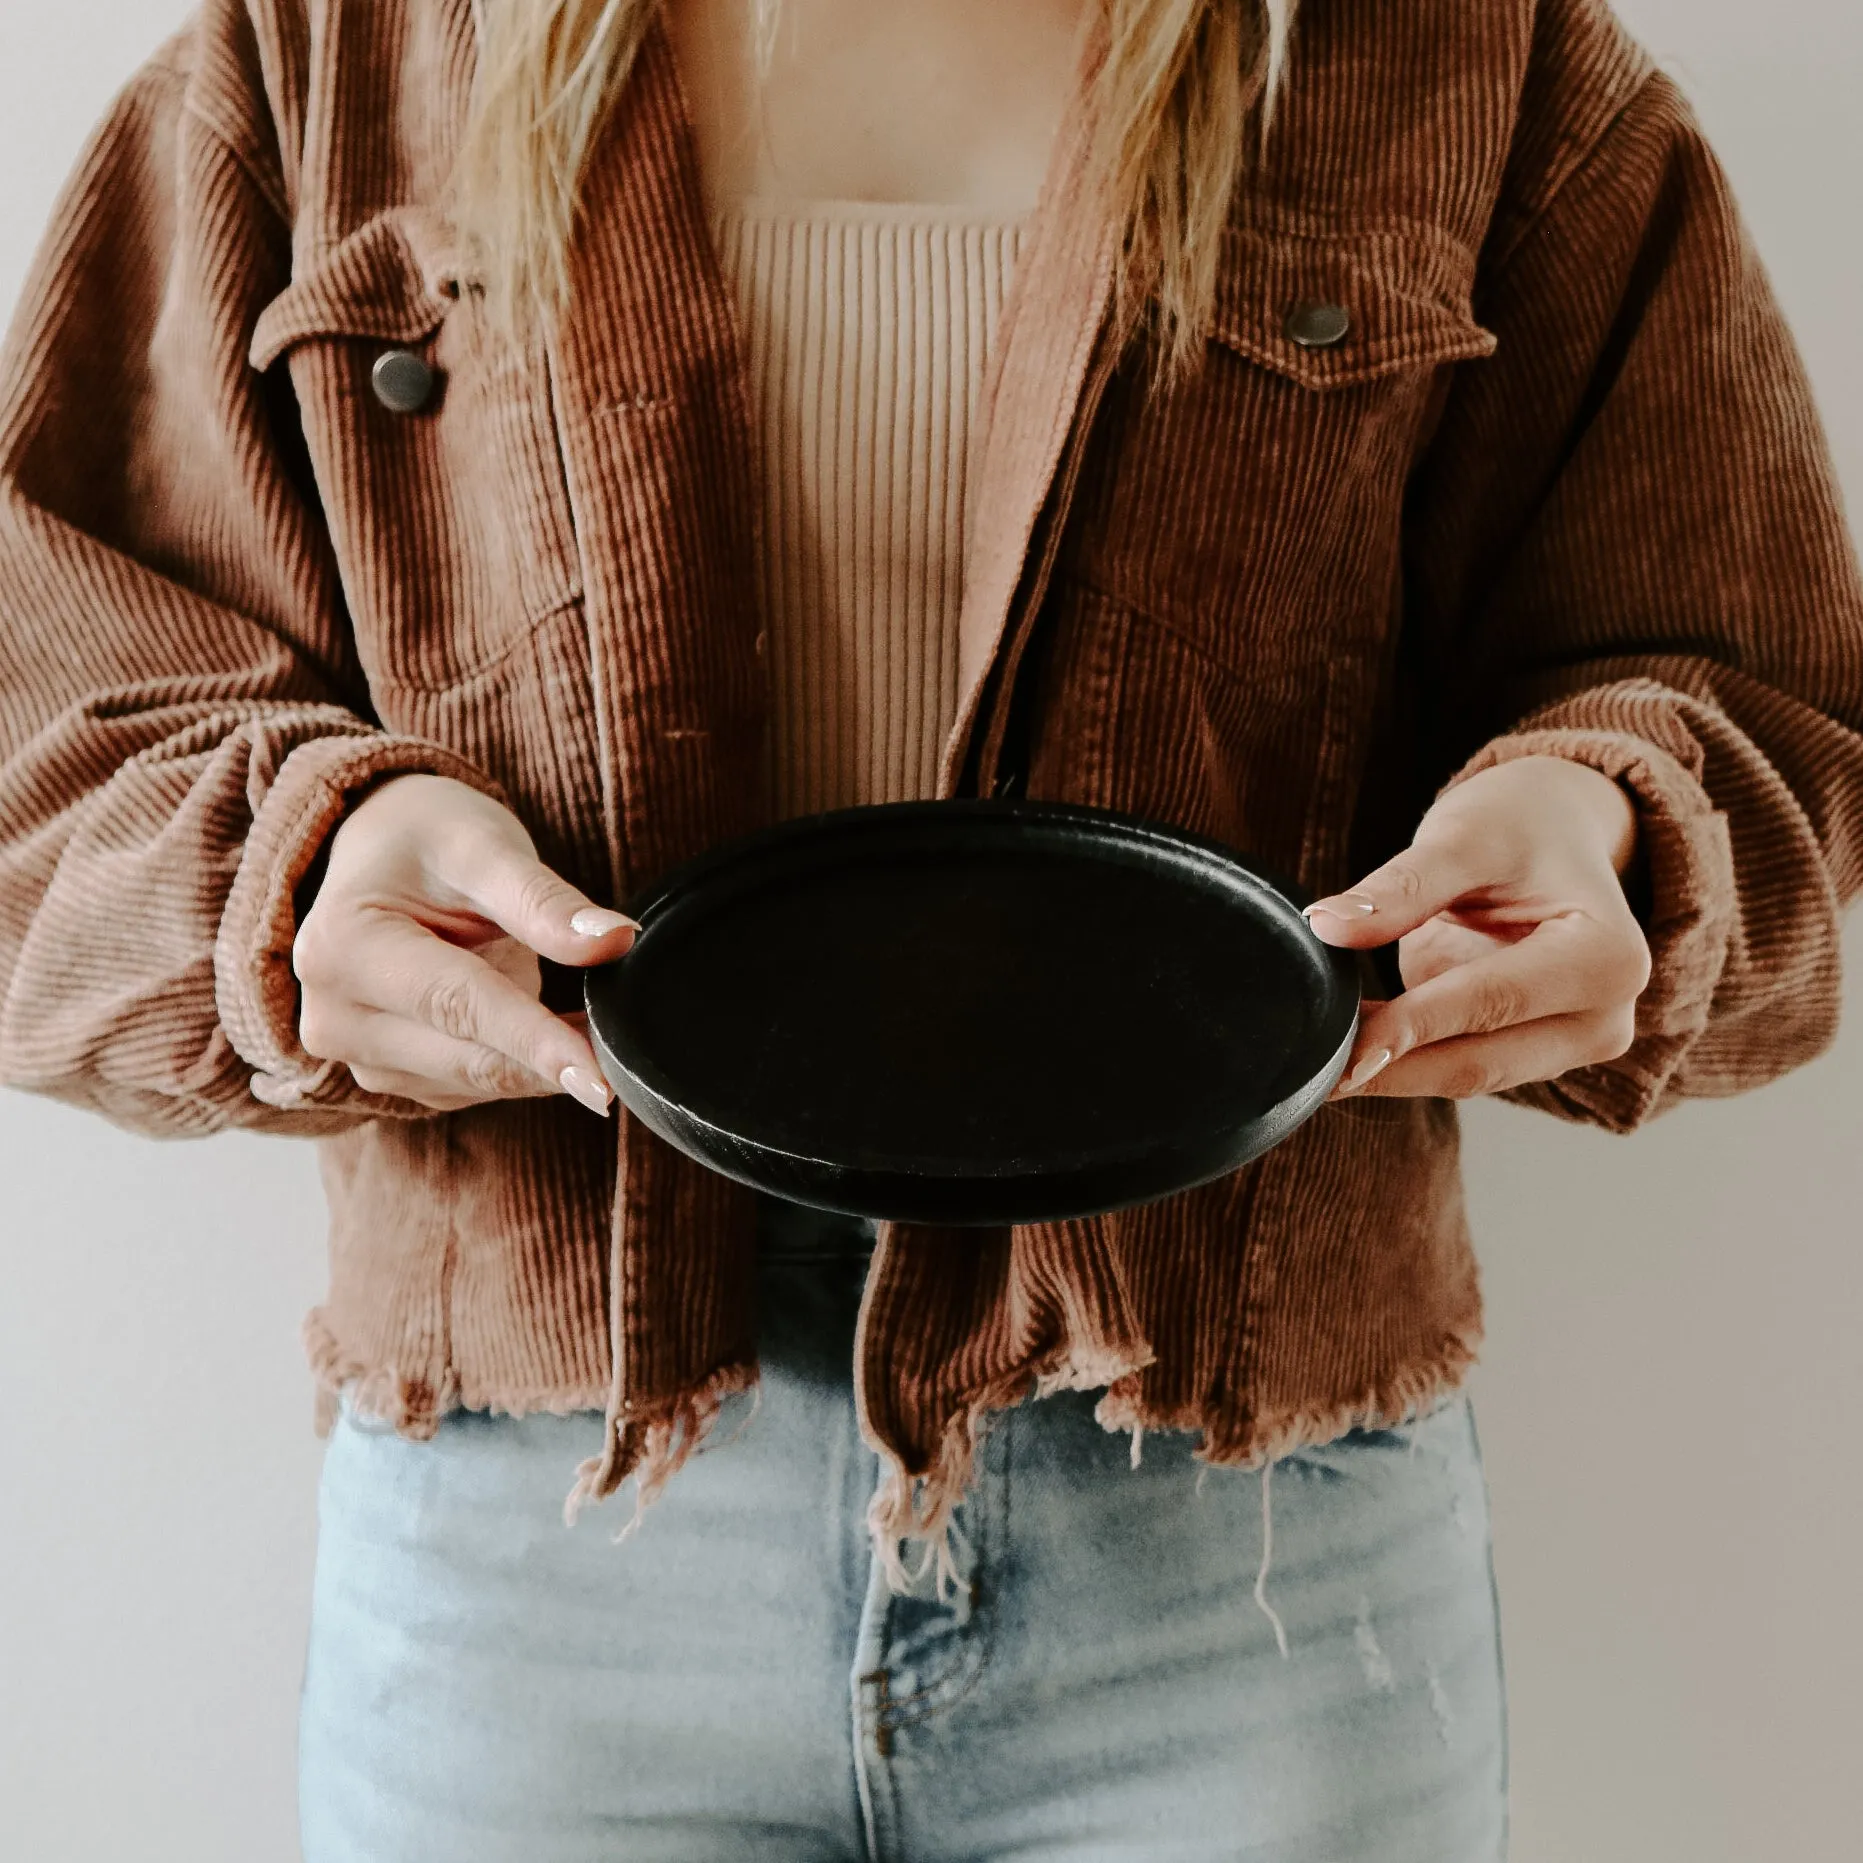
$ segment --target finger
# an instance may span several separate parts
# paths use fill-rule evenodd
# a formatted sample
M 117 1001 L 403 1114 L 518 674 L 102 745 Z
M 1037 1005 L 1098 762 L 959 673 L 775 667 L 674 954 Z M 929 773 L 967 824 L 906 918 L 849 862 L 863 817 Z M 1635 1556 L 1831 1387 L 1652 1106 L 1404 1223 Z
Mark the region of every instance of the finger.
M 312 998 L 301 1020 L 300 1038 L 309 1052 L 321 1059 L 341 1060 L 364 1090 L 406 1097 L 439 1110 L 514 1098 L 547 1097 L 570 1090 L 566 1083 L 545 1081 L 517 1061 L 479 1044 L 459 1041 L 395 1014 L 347 1005 L 334 1008 Z M 606 1112 L 606 1096 L 593 1110 Z M 574 1096 L 593 1104 L 582 1092 Z
M 1334 1093 L 1333 1099 L 1364 1097 L 1435 1097 L 1462 1101 L 1532 1082 L 1553 1079 L 1576 1068 L 1616 1059 L 1626 1052 L 1635 1036 L 1634 1008 L 1627 1007 L 1551 1017 L 1483 1035 L 1471 1035 L 1429 1045 L 1401 1059 L 1387 1060 L 1388 1051 L 1379 1050 L 1364 1058 Z
M 438 1112 L 453 1112 L 509 1099 L 559 1097 L 559 1091 L 533 1080 L 515 1082 L 512 1092 L 491 1091 L 421 1074 L 411 1074 L 359 1065 L 349 1071 L 364 1091 L 411 1100 Z M 592 1097 L 582 1101 L 606 1118 L 607 1106 L 595 1106 Z M 461 1070 L 469 1075 L 478 1071 L 470 1061 Z M 475 1051 L 482 1062 L 491 1051 Z M 584 1098 L 580 1093 L 570 1097 Z
M 1406 989 L 1413 989 L 1448 970 L 1482 959 L 1495 949 L 1499 941 L 1493 931 L 1461 920 L 1452 914 L 1443 913 L 1403 939 L 1398 948 L 1398 968 Z
M 346 1003 L 334 1004 L 322 994 L 307 994 L 300 1017 L 300 1040 L 307 1052 L 319 1059 L 340 1061 L 364 1091 L 406 1099 L 438 1111 L 451 1111 L 476 1102 L 484 1096 L 462 1085 L 463 1068 L 417 1056 L 413 1038 L 421 1032 L 401 1019 Z M 517 1093 L 546 1092 L 546 1085 L 505 1057 L 497 1057 L 503 1066 L 523 1075 L 523 1084 L 512 1083 Z M 420 1059 L 427 1064 L 411 1070 L 398 1065 L 400 1061 Z
M 431 1029 L 452 1040 L 486 1047 L 595 1107 L 594 1085 L 602 1078 L 587 1036 L 551 1012 L 534 996 L 480 958 L 437 937 L 399 915 L 384 915 L 371 934 L 367 963 L 354 967 L 359 1005 Z
M 613 1094 L 600 1074 L 570 1067 L 558 1082 L 545 1082 L 507 1056 L 479 1044 L 456 1041 L 398 1018 L 383 1015 L 379 1020 L 393 1027 L 384 1030 L 375 1064 L 360 1059 L 350 1064 L 350 1072 L 366 1090 L 398 1094 L 444 1111 L 514 1099 L 549 1098 L 566 1095 L 603 1117 L 609 1116 Z
M 453 1113 L 486 1103 L 481 1099 L 427 1077 L 355 1065 L 350 1071 L 358 1086 L 372 1094 L 409 1101 L 437 1113 Z
M 535 952 L 561 964 L 584 967 L 617 959 L 629 949 L 640 928 L 627 916 L 598 905 L 516 841 L 478 829 L 436 849 L 432 862 L 435 876 L 466 899 L 474 910 Z
M 1383 1047 L 1398 1059 L 1423 1047 L 1466 1035 L 1489 1033 L 1562 1015 L 1602 1011 L 1633 1003 L 1647 979 L 1647 954 L 1640 940 L 1574 911 L 1545 920 L 1526 938 L 1443 970 L 1366 1015 L 1360 1038 L 1361 1052 Z
M 412 1100 L 437 1112 L 451 1112 L 512 1099 L 548 1099 L 561 1097 L 560 1092 L 533 1081 L 508 1094 L 471 1089 L 426 1076 L 356 1066 L 350 1070 L 358 1085 L 368 1092 Z M 587 1099 L 580 1092 L 572 1096 L 607 1118 L 607 1107 L 595 1105 L 593 1093 Z
M 1382 946 L 1404 936 L 1493 879 L 1479 873 L 1469 857 L 1465 838 L 1447 837 L 1415 844 L 1370 874 L 1349 892 L 1323 898 L 1305 909 L 1305 916 L 1317 936 L 1330 945 L 1358 949 Z
M 358 1011 L 350 1021 L 344 1058 L 353 1075 L 362 1070 L 426 1081 L 436 1090 L 453 1094 L 470 1103 L 485 1103 L 504 1099 L 542 1097 L 562 1092 L 560 1084 L 537 1074 L 508 1055 L 477 1042 L 459 1040 L 400 1016 L 378 1011 Z

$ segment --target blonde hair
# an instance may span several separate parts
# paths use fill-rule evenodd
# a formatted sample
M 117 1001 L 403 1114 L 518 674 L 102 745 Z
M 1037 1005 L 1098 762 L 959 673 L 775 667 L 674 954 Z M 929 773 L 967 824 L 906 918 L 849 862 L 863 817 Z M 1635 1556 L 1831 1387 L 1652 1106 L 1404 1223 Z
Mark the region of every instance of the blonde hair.
M 1099 8 L 1103 50 L 1093 81 L 1095 198 L 1123 229 L 1125 257 L 1119 302 L 1129 320 L 1150 320 L 1163 360 L 1175 366 L 1193 358 L 1214 297 L 1225 222 L 1248 159 L 1251 123 L 1264 130 L 1286 56 L 1296 0 L 1091 0 Z M 496 322 L 518 331 L 552 320 L 568 293 L 567 255 L 582 172 L 595 135 L 628 75 L 659 0 L 474 0 L 481 26 L 479 80 L 458 173 L 458 207 Z M 770 45 L 778 0 L 745 0 L 760 45 Z

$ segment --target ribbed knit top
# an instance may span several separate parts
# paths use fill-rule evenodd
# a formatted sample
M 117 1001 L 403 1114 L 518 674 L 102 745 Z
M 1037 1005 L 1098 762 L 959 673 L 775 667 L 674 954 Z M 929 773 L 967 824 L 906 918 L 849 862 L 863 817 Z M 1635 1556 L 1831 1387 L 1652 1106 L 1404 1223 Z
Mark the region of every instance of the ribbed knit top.
M 778 815 L 931 796 L 958 702 L 957 631 L 962 589 L 965 502 L 984 370 L 1016 257 L 1021 221 L 938 207 L 753 201 L 735 206 L 717 220 L 718 248 L 744 336 L 760 448 L 763 519 L 757 569 L 772 690 L 771 781 Z

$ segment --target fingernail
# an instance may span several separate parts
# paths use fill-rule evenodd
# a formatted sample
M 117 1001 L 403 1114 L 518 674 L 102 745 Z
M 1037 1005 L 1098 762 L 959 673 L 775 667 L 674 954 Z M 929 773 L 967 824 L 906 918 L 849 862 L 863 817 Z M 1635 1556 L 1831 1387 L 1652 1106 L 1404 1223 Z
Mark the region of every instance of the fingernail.
M 606 1082 L 577 1066 L 572 1065 L 564 1069 L 559 1076 L 559 1083 L 565 1093 L 574 1098 L 590 1110 L 605 1117 L 609 1115 L 611 1095 Z
M 599 939 L 624 930 L 640 931 L 637 922 L 617 912 L 597 907 L 589 907 L 580 910 L 571 918 L 570 927 L 577 935 L 593 939 Z
M 1318 901 L 1303 910 L 1303 916 L 1310 921 L 1314 914 L 1322 912 L 1341 919 L 1373 915 L 1377 909 L 1375 901 L 1362 894 L 1353 893 L 1331 897 Z
M 1390 1064 L 1394 1057 L 1392 1051 L 1387 1048 L 1373 1051 L 1364 1057 L 1349 1073 L 1339 1091 L 1348 1095 L 1362 1090 Z

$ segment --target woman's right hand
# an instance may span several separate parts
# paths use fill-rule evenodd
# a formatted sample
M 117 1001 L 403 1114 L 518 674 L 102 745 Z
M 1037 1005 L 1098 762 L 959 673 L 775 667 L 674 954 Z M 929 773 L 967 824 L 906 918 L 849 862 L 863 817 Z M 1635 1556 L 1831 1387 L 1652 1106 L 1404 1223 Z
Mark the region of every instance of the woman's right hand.
M 311 1056 L 344 1063 L 360 1087 L 446 1112 L 497 1100 L 565 1093 L 605 1116 L 611 1097 L 583 1028 L 542 1005 L 539 956 L 579 968 L 618 958 L 630 948 L 638 927 L 620 914 L 597 906 L 540 861 L 527 830 L 507 809 L 462 782 L 416 773 L 394 778 L 369 794 L 344 820 L 331 839 L 325 875 L 295 941 L 293 960 L 301 991 L 300 1040 Z

